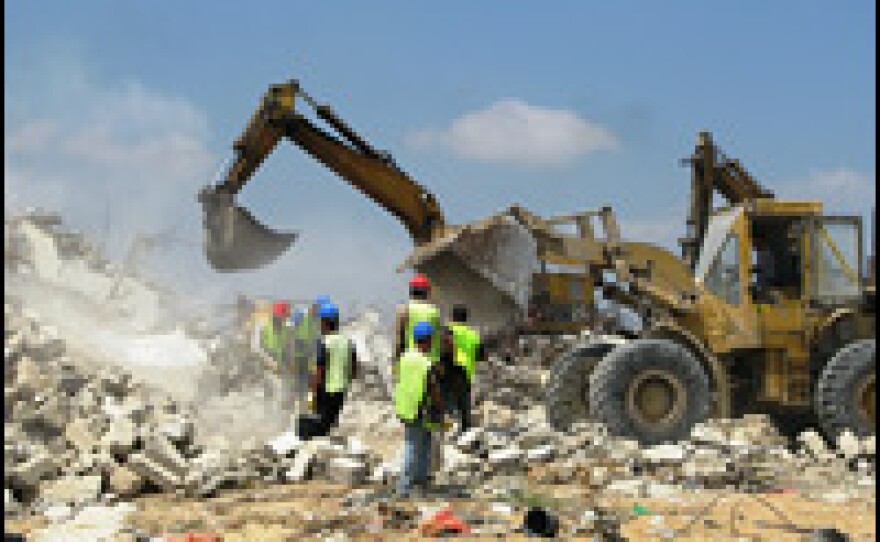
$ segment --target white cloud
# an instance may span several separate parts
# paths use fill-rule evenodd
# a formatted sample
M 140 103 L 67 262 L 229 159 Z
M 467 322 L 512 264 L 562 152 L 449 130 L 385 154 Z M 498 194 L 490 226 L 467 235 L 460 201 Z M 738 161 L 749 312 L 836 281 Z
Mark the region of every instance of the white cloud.
M 417 148 L 441 147 L 449 149 L 456 154 L 466 158 L 484 161 L 533 165 L 564 165 L 583 155 L 591 152 L 616 149 L 618 145 L 616 138 L 605 128 L 569 110 L 545 108 L 528 104 L 518 99 L 503 99 L 482 110 L 468 113 L 452 121 L 447 128 L 438 130 L 432 129 L 420 131 L 411 136 L 410 143 Z
M 4 170 L 7 174 L 6 192 L 19 206 L 32 205 L 55 209 L 80 227 L 103 229 L 103 240 L 111 250 L 123 250 L 135 234 L 159 232 L 177 224 L 198 224 L 199 212 L 195 204 L 195 194 L 199 186 L 207 182 L 215 161 L 207 148 L 208 126 L 206 115 L 196 107 L 182 99 L 153 90 L 135 82 L 121 85 L 107 83 L 88 71 L 81 62 L 69 62 L 63 69 L 71 78 L 59 78 L 54 65 L 33 68 L 46 72 L 30 79 L 28 85 L 4 89 L 11 110 L 16 111 L 16 119 L 6 123 Z
M 865 209 L 873 206 L 876 199 L 875 174 L 842 167 L 833 169 L 813 172 L 802 179 L 780 183 L 776 196 L 791 199 L 815 199 L 823 201 L 827 212 L 837 212 L 848 213 L 861 212 Z
M 8 135 L 6 143 L 7 151 L 14 154 L 26 154 L 33 153 L 45 150 L 57 134 L 58 130 L 58 126 L 54 121 L 47 119 L 37 119 L 25 123 L 19 127 L 15 131 Z

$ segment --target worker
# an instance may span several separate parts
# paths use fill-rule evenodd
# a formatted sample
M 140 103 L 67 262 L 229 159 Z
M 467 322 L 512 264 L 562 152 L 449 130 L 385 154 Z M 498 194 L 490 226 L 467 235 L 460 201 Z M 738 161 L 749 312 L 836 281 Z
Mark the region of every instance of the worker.
M 293 377 L 292 364 L 292 350 L 293 344 L 288 322 L 290 307 L 288 302 L 279 300 L 272 304 L 271 320 L 259 327 L 259 347 L 257 351 L 262 354 L 263 358 L 269 369 L 280 377 L 281 381 L 281 408 L 293 415 L 295 406 L 293 402 L 292 388 L 290 384 Z
M 339 332 L 339 311 L 337 306 L 331 303 L 325 303 L 317 310 L 320 320 L 321 336 L 317 343 L 316 370 L 312 378 L 311 387 L 314 409 L 314 416 L 299 419 L 302 421 L 308 419 L 300 430 L 301 437 L 307 438 L 326 435 L 336 424 L 352 379 L 356 378 L 358 369 L 356 351 L 351 340 Z
M 445 341 L 446 345 L 441 356 L 444 369 L 444 398 L 450 410 L 456 410 L 459 415 L 459 431 L 467 431 L 471 425 L 470 409 L 471 405 L 471 390 L 476 363 L 485 361 L 485 351 L 478 332 L 467 325 L 468 313 L 465 305 L 455 305 L 452 310 L 451 317 L 451 322 L 446 328 Z
M 405 442 L 401 460 L 402 464 L 397 488 L 398 496 L 407 497 L 415 485 L 427 488 L 431 463 L 431 431 L 436 427 L 437 413 L 442 411 L 443 406 L 440 385 L 439 365 L 432 362 L 430 356 L 436 331 L 430 322 L 420 321 L 413 326 L 413 346 L 405 351 L 398 362 L 399 372 L 394 394 L 395 410 L 397 416 L 405 426 Z
M 304 414 L 306 410 L 305 405 L 309 388 L 309 383 L 315 371 L 316 355 L 316 345 L 320 335 L 320 329 L 318 323 L 318 310 L 322 305 L 330 303 L 330 296 L 320 295 L 315 300 L 302 314 L 294 328 L 294 365 L 295 379 L 294 390 L 299 414 Z
M 409 281 L 409 301 L 397 308 L 395 320 L 395 346 L 392 359 L 395 363 L 392 367 L 392 371 L 396 376 L 397 370 L 396 362 L 405 351 L 414 348 L 414 328 L 417 323 L 422 321 L 430 323 L 435 334 L 432 338 L 432 350 L 429 355 L 432 363 L 439 360 L 441 342 L 439 337 L 440 325 L 440 314 L 438 308 L 429 301 L 431 285 L 429 280 L 424 274 L 417 274 Z

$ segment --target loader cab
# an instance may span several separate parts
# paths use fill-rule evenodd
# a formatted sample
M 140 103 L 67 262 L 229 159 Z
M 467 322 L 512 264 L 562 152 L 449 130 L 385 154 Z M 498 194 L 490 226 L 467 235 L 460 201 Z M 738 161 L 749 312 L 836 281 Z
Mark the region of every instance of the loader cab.
M 708 292 L 728 305 L 775 305 L 791 303 L 803 303 L 815 307 L 839 307 L 859 302 L 863 287 L 861 218 L 854 216 L 821 216 L 821 204 L 809 202 L 782 202 L 767 200 L 718 212 L 710 221 L 696 271 L 697 278 Z

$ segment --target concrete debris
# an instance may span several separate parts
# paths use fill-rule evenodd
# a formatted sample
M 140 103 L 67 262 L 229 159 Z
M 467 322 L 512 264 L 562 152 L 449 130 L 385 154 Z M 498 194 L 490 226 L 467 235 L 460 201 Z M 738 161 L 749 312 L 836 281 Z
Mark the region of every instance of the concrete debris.
M 100 495 L 102 480 L 101 476 L 69 476 L 49 481 L 43 482 L 40 487 L 40 500 L 45 504 L 51 506 L 74 505 L 96 501 Z

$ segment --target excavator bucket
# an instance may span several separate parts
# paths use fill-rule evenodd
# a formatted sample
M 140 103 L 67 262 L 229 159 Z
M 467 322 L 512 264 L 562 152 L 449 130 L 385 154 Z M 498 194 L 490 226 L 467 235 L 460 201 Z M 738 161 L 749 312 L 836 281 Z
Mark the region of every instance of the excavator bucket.
M 232 272 L 258 269 L 274 261 L 290 247 L 299 235 L 294 232 L 280 232 L 272 230 L 255 219 L 248 211 L 234 203 L 232 195 L 209 189 L 200 192 L 199 199 L 203 207 L 203 222 L 205 233 L 205 250 L 208 261 L 212 268 L 221 272 Z

